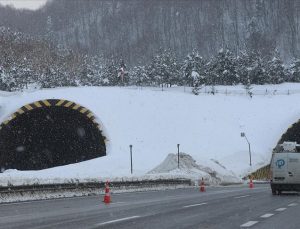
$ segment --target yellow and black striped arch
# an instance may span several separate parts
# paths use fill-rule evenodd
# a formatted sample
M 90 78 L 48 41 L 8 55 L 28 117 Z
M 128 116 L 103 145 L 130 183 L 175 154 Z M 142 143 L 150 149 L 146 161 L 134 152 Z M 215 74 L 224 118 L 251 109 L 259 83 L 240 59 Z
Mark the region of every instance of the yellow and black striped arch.
M 270 164 L 265 166 L 264 166 L 254 172 L 249 175 L 249 177 L 252 177 L 252 179 L 259 180 L 269 180 L 270 178 Z
M 32 110 L 37 109 L 44 107 L 58 106 L 68 108 L 66 109 L 71 109 L 76 110 L 87 117 L 89 119 L 99 128 L 100 128 L 100 124 L 95 121 L 95 115 L 88 109 L 82 106 L 81 105 L 71 101 L 62 99 L 45 99 L 47 100 L 42 100 L 27 104 L 20 108 L 14 113 L 11 115 L 4 121 L 0 124 L 0 130 L 12 120 L 25 113 Z

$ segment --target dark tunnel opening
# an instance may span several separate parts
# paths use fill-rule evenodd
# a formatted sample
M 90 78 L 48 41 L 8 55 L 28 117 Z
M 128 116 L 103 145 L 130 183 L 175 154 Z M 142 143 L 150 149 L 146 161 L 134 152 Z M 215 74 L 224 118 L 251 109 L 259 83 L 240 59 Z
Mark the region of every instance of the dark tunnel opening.
M 291 142 L 298 142 L 296 143 L 300 144 L 300 120 L 297 120 L 299 121 L 295 123 L 286 130 L 286 131 L 281 137 L 277 144 L 273 150 L 273 154 L 274 153 L 280 152 L 281 148 L 279 145 L 286 141 Z
M 75 163 L 107 155 L 106 154 L 105 138 L 99 128 L 97 123 L 92 120 L 94 118 L 88 110 L 79 106 L 74 103 L 68 107 L 63 106 L 63 102 L 57 107 L 57 100 L 48 100 L 51 106 L 41 106 L 30 109 L 34 105 L 24 106 L 15 118 L 9 121 L 6 125 L 2 125 L 0 132 L 0 165 L 2 169 L 37 170 Z
M 298 122 L 292 125 L 282 136 L 279 142 L 279 144 L 283 143 L 285 141 L 290 141 L 300 143 L 300 121 L 298 121 Z

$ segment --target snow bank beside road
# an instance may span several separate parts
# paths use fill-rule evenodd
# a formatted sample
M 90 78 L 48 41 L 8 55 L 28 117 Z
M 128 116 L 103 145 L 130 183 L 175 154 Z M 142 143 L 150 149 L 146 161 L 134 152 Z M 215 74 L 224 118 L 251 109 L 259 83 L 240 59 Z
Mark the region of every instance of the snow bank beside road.
M 100 119 L 109 137 L 110 147 L 109 156 L 74 164 L 38 171 L 12 171 L 0 174 L 0 184 L 41 181 L 50 182 L 56 180 L 66 181 L 73 179 L 135 179 L 143 176 L 164 161 L 168 153 L 177 153 L 177 144 L 180 143 L 180 152 L 186 152 L 193 157 L 197 165 L 209 167 L 210 159 L 214 159 L 236 174 L 241 177 L 249 170 L 249 158 L 247 141 L 239 136 L 241 132 L 245 132 L 251 144 L 253 169 L 269 163 L 272 150 L 281 136 L 289 126 L 298 120 L 300 116 L 300 94 L 255 96 L 251 99 L 244 95 L 216 95 L 202 94 L 198 96 L 181 92 L 155 91 L 146 88 L 138 89 L 99 87 L 90 88 L 66 88 L 43 90 L 9 95 L 5 93 L 0 93 L 0 121 L 4 121 L 11 114 L 24 105 L 38 100 L 55 98 L 73 101 L 91 110 Z M 133 144 L 133 175 L 130 174 L 129 144 Z M 276 88 L 287 89 L 288 85 L 277 85 Z M 293 89 L 300 88 L 300 84 L 293 84 Z M 219 171 L 220 176 L 225 177 L 224 171 Z M 274 86 L 265 86 L 269 91 Z M 219 166 L 210 169 L 221 168 Z
M 169 174 L 178 175 L 182 175 L 190 178 L 196 181 L 203 179 L 211 184 L 219 184 L 223 182 L 230 183 L 238 183 L 242 182 L 233 172 L 229 171 L 223 166 L 215 160 L 203 161 L 199 161 L 202 165 L 198 164 L 190 155 L 183 153 L 179 153 L 179 169 L 178 166 L 178 155 L 174 154 L 169 154 L 163 162 L 148 173 L 148 174 L 161 175 Z

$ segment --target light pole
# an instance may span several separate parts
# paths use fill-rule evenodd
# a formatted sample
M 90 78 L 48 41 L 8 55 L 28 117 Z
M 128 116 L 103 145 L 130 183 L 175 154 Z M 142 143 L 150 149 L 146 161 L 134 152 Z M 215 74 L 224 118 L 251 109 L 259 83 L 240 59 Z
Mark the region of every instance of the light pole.
M 251 154 L 251 150 L 250 143 L 247 138 L 244 132 L 241 132 L 241 137 L 244 137 L 246 140 L 248 144 L 249 148 L 249 152 L 250 162 L 250 166 L 252 166 Z
M 133 173 L 133 169 L 132 156 L 132 145 L 129 145 L 130 149 L 130 153 L 131 167 L 131 175 Z
M 179 168 L 179 150 L 180 144 L 177 144 L 178 152 L 178 170 Z

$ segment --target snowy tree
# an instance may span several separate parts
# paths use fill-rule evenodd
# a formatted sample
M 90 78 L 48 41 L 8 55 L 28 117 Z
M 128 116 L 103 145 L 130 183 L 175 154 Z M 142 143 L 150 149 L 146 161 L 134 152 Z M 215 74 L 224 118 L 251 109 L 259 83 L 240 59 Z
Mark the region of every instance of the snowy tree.
M 295 82 L 300 82 L 300 59 L 294 59 L 291 64 L 289 68 L 290 80 L 290 81 Z
M 198 72 L 194 71 L 192 71 L 192 75 L 191 73 L 193 79 L 192 83 L 193 82 L 192 86 L 193 85 L 192 93 L 196 95 L 198 95 L 201 88 L 200 76 Z
M 215 82 L 212 84 L 229 85 L 234 85 L 238 83 L 238 81 L 236 71 L 236 59 L 232 53 L 227 49 L 225 50 L 221 49 L 213 60 L 209 62 L 209 77 L 214 78 L 209 80 L 211 82 Z
M 184 76 L 184 84 L 190 86 L 195 86 L 195 84 L 203 84 L 205 79 L 204 68 L 205 63 L 204 62 L 203 58 L 201 57 L 197 51 L 193 50 L 193 52 L 187 55 L 181 68 L 181 70 Z
M 268 83 L 274 84 L 278 84 L 283 82 L 286 81 L 286 73 L 285 68 L 281 59 L 278 51 L 276 49 L 273 56 L 267 63 L 266 72 Z
M 261 84 L 265 83 L 266 78 L 264 61 L 263 60 L 260 54 L 261 53 L 250 51 L 244 51 L 238 56 L 237 60 L 236 69 L 239 81 L 241 83 L 244 85 L 248 84 L 249 82 L 252 84 Z
M 147 75 L 147 71 L 145 67 L 146 66 L 136 66 L 130 71 L 129 75 L 130 79 L 130 84 L 132 85 L 141 86 L 145 85 L 149 85 L 149 79 Z
M 103 80 L 102 75 L 104 68 L 104 61 L 102 57 L 96 56 L 89 56 L 85 55 L 81 57 L 81 64 L 79 68 L 78 84 L 84 86 L 98 86 L 103 85 Z
M 11 80 L 12 80 L 6 72 L 5 73 L 4 67 L 0 66 L 0 90 L 5 91 L 9 91 L 11 90 L 10 86 L 12 82 Z
M 103 71 L 103 84 L 111 86 L 118 85 L 120 81 L 120 78 L 118 77 L 119 71 L 119 66 L 113 58 L 112 57 L 105 65 Z
M 179 73 L 179 64 L 178 64 L 174 53 L 168 50 L 163 50 L 165 51 L 162 51 L 153 58 L 151 63 L 148 67 L 148 73 L 150 77 L 156 84 L 161 86 L 163 87 L 164 85 L 171 86 L 174 84 L 178 83 Z

